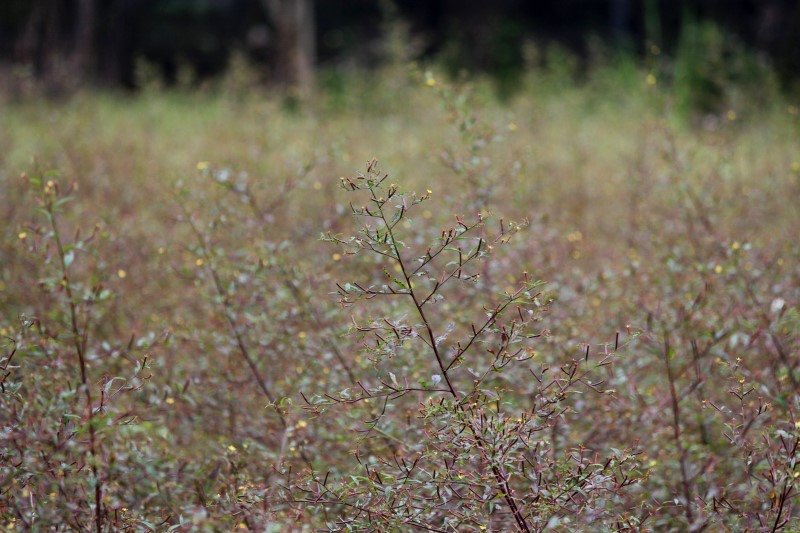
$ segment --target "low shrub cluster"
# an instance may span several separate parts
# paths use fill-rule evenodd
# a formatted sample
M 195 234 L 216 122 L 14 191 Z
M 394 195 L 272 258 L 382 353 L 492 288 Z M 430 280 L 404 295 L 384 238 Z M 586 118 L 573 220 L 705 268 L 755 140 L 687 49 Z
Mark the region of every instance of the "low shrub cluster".
M 755 120 L 746 108 L 728 109 L 702 129 L 688 129 L 672 112 L 674 99 L 645 71 L 619 95 L 606 71 L 581 87 L 528 78 L 520 96 L 501 105 L 480 82 L 453 87 L 428 72 L 353 82 L 374 85 L 366 108 L 340 100 L 287 109 L 278 99 L 149 92 L 124 104 L 116 96 L 76 97 L 66 103 L 7 106 L 7 131 L 0 132 L 3 233 L 0 240 L 0 518 L 7 530 L 365 530 L 498 531 L 657 530 L 791 531 L 798 528 L 800 345 L 800 218 L 792 200 L 800 191 L 797 107 L 775 105 Z M 403 110 L 388 106 L 394 97 L 407 103 Z

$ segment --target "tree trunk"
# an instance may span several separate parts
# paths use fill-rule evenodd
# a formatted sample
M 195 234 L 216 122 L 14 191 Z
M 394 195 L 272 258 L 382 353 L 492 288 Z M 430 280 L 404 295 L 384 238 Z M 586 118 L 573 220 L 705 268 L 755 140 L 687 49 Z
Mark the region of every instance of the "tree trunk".
M 265 7 L 275 29 L 276 78 L 279 83 L 304 93 L 310 91 L 313 85 L 314 77 L 315 33 L 313 5 L 313 0 L 263 0 Z
M 96 0 L 78 0 L 77 7 L 76 27 L 74 47 L 72 55 L 72 61 L 76 74 L 79 78 L 78 82 L 83 83 L 93 74 L 95 65 L 95 45 L 96 10 L 97 12 Z

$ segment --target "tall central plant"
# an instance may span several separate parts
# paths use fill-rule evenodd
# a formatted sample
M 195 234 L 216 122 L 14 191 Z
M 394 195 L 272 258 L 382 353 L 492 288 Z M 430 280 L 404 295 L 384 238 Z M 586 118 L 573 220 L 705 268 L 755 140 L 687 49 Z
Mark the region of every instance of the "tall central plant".
M 387 315 L 353 322 L 377 374 L 371 379 L 359 380 L 350 390 L 309 400 L 308 410 L 319 412 L 332 404 L 378 404 L 376 415 L 366 422 L 368 430 L 386 434 L 391 428 L 382 426 L 383 416 L 405 398 L 419 398 L 415 443 L 409 443 L 400 435 L 391 435 L 402 444 L 379 457 L 356 455 L 363 471 L 343 482 L 315 475 L 295 501 L 338 511 L 329 521 L 330 528 L 418 527 L 443 532 L 463 528 L 532 530 L 563 523 L 575 512 L 591 512 L 597 519 L 635 525 L 636 519 L 623 510 L 623 489 L 637 481 L 635 453 L 620 450 L 605 459 L 577 444 L 558 451 L 549 438 L 551 427 L 570 413 L 570 395 L 581 392 L 609 393 L 598 376 L 612 360 L 618 347 L 592 362 L 587 353 L 552 368 L 540 363 L 532 343 L 546 332 L 533 330 L 545 308 L 541 285 L 522 273 L 517 286 L 493 297 L 480 278 L 480 263 L 489 260 L 496 246 L 508 243 L 525 225 L 500 221 L 492 232 L 482 214 L 470 222 L 457 215 L 455 226 L 442 230 L 433 243 L 423 244 L 411 234 L 405 241 L 400 233 L 413 227 L 410 216 L 416 207 L 431 198 L 431 190 L 423 195 L 401 193 L 373 159 L 364 174 L 342 179 L 342 188 L 363 197 L 363 206 L 351 205 L 353 215 L 365 221 L 356 235 L 346 238 L 330 234 L 325 237 L 343 246 L 347 254 L 371 254 L 381 269 L 383 280 L 375 283 L 353 281 L 337 285 L 342 304 L 349 305 L 368 300 L 389 300 Z M 474 320 L 471 301 L 490 300 L 480 305 L 480 319 Z

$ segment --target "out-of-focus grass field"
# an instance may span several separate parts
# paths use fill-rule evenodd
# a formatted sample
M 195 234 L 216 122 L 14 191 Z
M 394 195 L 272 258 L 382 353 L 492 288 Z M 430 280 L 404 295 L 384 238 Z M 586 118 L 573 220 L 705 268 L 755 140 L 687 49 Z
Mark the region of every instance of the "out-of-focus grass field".
M 604 375 L 606 392 L 568 395 L 543 438 L 555 458 L 582 447 L 590 454 L 633 453 L 637 482 L 583 506 L 568 501 L 531 512 L 531 525 L 554 530 L 636 528 L 666 530 L 694 528 L 735 531 L 798 527 L 796 499 L 797 468 L 800 295 L 800 116 L 792 103 L 776 98 L 768 105 L 742 97 L 718 113 L 691 121 L 676 111 L 673 92 L 645 72 L 607 70 L 577 84 L 542 72 L 529 74 L 509 101 L 498 101 L 489 82 L 450 83 L 435 73 L 395 71 L 354 78 L 341 90 L 298 105 L 260 91 L 146 91 L 142 94 L 84 93 L 63 101 L 6 101 L 0 105 L 0 314 L 2 395 L 0 417 L 0 518 L 8 529 L 88 528 L 93 520 L 94 465 L 102 479 L 105 522 L 109 528 L 205 530 L 311 528 L 332 524 L 348 507 L 303 505 L 288 486 L 311 471 L 345 481 L 368 458 L 415 455 L 425 438 L 417 407 L 428 399 L 422 392 L 396 400 L 371 434 L 358 433 L 383 407 L 376 401 L 332 406 L 321 414 L 305 408 L 304 397 L 333 395 L 388 374 L 415 382 L 436 372 L 429 359 L 409 355 L 373 364 L 360 350 L 360 336 L 346 331 L 367 316 L 412 316 L 400 305 L 371 300 L 366 306 L 340 307 L 335 282 L 381 279 L 381 265 L 319 240 L 322 233 L 351 234 L 355 227 L 340 176 L 354 176 L 374 156 L 400 190 L 432 191 L 402 230 L 414 246 L 454 224 L 453 215 L 495 214 L 488 224 L 527 219 L 531 224 L 500 251 L 473 291 L 438 302 L 433 324 L 463 326 L 498 292 L 517 281 L 522 270 L 545 282 L 551 303 L 541 321 L 542 336 L 530 342 L 537 355 L 499 381 L 508 411 L 523 410 L 534 380 L 526 368 L 552 367 L 591 352 L 606 354 L 619 338 L 619 358 Z M 67 263 L 75 296 L 67 297 L 48 219 L 37 208 L 36 194 L 54 194 L 70 197 L 56 216 L 65 242 L 95 237 L 76 249 Z M 88 382 L 94 394 L 97 453 L 86 455 L 88 411 L 82 396 L 69 309 L 70 297 L 78 303 L 78 327 L 85 332 Z M 488 508 L 459 525 L 464 529 L 504 529 L 507 517 Z M 239 335 L 280 410 L 267 400 L 242 356 Z M 464 371 L 453 378 L 466 386 L 473 379 Z M 40 193 L 29 180 L 41 176 Z

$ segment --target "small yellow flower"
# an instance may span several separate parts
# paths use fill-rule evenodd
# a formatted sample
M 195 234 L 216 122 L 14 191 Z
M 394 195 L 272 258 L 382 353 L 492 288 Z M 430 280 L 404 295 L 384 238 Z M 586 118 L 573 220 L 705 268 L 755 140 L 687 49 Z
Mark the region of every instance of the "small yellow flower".
M 157 251 L 159 253 L 157 254 L 163 255 L 165 252 L 165 248 L 163 247 L 159 247 Z
M 732 110 L 730 110 L 726 113 L 726 116 L 730 122 L 736 120 L 737 116 L 736 112 Z
M 227 450 L 232 453 L 233 453 L 237 452 L 237 448 L 233 445 L 232 444 L 227 446 Z
M 436 81 L 432 76 L 428 76 L 426 79 L 425 84 L 429 87 L 433 87 L 436 85 Z
M 331 255 L 333 256 L 332 257 L 333 261 L 337 261 L 341 260 L 341 256 L 339 253 L 335 253 Z
M 428 195 L 432 195 L 432 191 L 433 192 L 431 189 L 427 189 L 427 193 Z
M 207 170 L 210 166 L 210 163 L 207 161 L 201 161 L 197 163 L 196 167 L 198 171 L 203 171 Z
M 201 258 L 197 258 L 195 262 L 196 266 L 198 266 L 199 267 L 204 265 L 204 260 Z
M 652 86 L 656 85 L 657 81 L 657 78 L 651 73 L 649 73 L 646 77 L 646 81 L 647 85 Z
M 301 420 L 297 422 L 296 427 L 301 429 L 307 427 L 308 424 L 307 423 L 305 420 Z
M 25 240 L 27 237 L 27 232 L 23 231 L 18 234 L 18 238 L 21 240 Z
M 124 279 L 127 275 L 126 271 L 122 269 L 117 270 L 117 274 L 120 279 Z
M 307 337 L 307 333 L 304 331 L 302 331 L 298 333 L 298 337 L 301 339 L 305 339 Z
M 172 405 L 175 403 L 175 399 L 171 397 L 167 397 L 165 401 L 168 405 Z
M 514 132 L 512 131 L 517 131 L 518 127 L 514 122 L 510 122 L 507 127 L 508 127 L 508 130 Z
M 735 250 L 739 250 L 741 248 L 741 244 L 737 241 L 736 241 L 732 243 L 731 247 L 735 252 Z
M 316 190 L 321 190 L 322 188 L 323 187 L 321 182 L 318 181 L 314 183 L 313 188 Z
M 720 265 L 716 265 L 714 269 L 714 272 L 718 274 L 721 274 L 723 271 L 723 267 Z
M 567 236 L 567 240 L 570 242 L 577 242 L 582 240 L 582 234 L 580 231 L 576 230 Z

